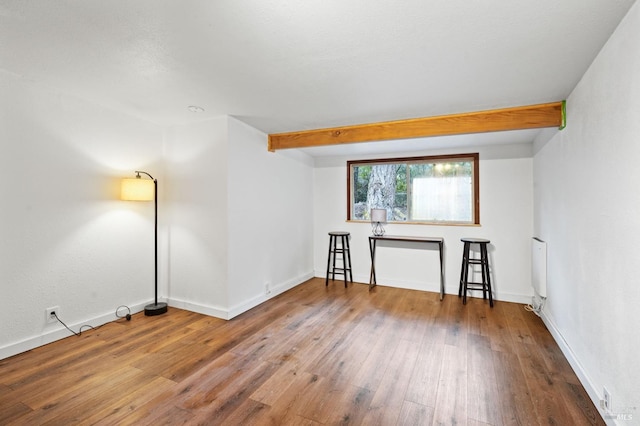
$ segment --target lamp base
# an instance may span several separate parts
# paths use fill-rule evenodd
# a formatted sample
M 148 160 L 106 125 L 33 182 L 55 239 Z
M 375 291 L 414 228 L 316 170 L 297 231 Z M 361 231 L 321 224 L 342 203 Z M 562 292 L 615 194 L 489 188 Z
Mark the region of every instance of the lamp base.
M 383 236 L 385 233 L 385 231 L 381 223 L 382 222 L 375 222 L 372 228 L 372 232 L 374 236 Z
M 144 310 L 145 316 L 154 316 L 163 314 L 167 312 L 168 308 L 166 303 L 161 302 L 161 303 L 147 305 Z

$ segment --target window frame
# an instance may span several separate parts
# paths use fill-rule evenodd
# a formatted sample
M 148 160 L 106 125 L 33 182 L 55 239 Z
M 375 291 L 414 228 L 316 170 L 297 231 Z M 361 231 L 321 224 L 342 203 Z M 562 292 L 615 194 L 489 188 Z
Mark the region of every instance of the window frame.
M 440 163 L 452 161 L 457 163 L 462 159 L 469 159 L 472 163 L 473 207 L 473 223 L 469 222 L 441 221 L 416 221 L 412 220 L 402 221 L 389 221 L 389 223 L 398 224 L 416 224 L 433 225 L 456 226 L 480 226 L 480 221 L 479 160 L 479 153 L 472 153 L 440 155 L 409 157 L 387 158 L 356 160 L 351 160 L 347 161 L 347 222 L 367 222 L 366 220 L 356 219 L 352 219 L 352 195 L 354 191 L 354 186 L 352 168 L 354 166 L 373 164 L 382 164 L 423 163 L 436 162 Z

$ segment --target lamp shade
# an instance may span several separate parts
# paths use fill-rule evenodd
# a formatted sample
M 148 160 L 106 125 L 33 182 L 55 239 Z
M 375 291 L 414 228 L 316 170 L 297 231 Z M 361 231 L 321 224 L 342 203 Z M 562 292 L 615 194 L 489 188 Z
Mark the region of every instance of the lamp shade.
M 387 220 L 387 210 L 385 209 L 371 209 L 370 215 L 371 219 L 371 222 L 376 222 L 385 223 Z
M 121 184 L 121 200 L 140 201 L 150 201 L 154 200 L 154 181 L 150 179 L 134 178 L 123 178 Z

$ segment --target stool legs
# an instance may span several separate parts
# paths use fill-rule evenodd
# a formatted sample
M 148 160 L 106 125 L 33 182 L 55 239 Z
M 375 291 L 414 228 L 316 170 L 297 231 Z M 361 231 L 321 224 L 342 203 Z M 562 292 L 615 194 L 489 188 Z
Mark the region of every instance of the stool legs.
M 488 295 L 490 306 L 493 307 L 493 302 L 487 246 L 487 243 L 478 243 L 480 250 L 480 259 L 475 259 L 470 257 L 470 248 L 471 242 L 464 241 L 461 272 L 458 296 L 463 298 L 463 304 L 466 304 L 467 298 L 467 294 L 469 290 L 482 290 L 485 301 Z M 469 268 L 473 265 L 480 265 L 482 282 L 469 282 Z
M 493 307 L 493 301 L 489 268 L 488 258 L 487 245 L 485 244 L 481 244 L 481 258 L 483 259 L 482 266 L 482 270 L 484 275 L 483 279 L 483 283 L 487 283 L 483 288 L 483 297 L 486 301 L 487 292 L 489 298 L 490 306 Z
M 337 247 L 337 237 L 334 236 L 333 255 L 332 266 L 333 264 L 332 271 L 332 275 L 331 280 L 335 280 L 336 262 L 336 256 L 339 249 Z
M 329 275 L 331 275 L 331 280 L 335 280 L 335 274 L 343 274 L 345 287 L 347 287 L 347 280 L 353 283 L 349 242 L 349 234 L 344 233 L 330 234 L 329 249 L 328 256 L 326 277 L 325 282 L 325 286 L 328 286 L 329 279 Z M 336 264 L 338 260 L 342 260 L 342 267 L 337 267 Z M 341 253 L 341 259 L 338 259 L 337 254 Z M 338 236 L 340 239 L 340 246 L 338 246 Z
M 329 276 L 331 264 L 333 249 L 335 246 L 335 240 L 336 236 L 330 235 L 329 245 L 328 256 L 327 267 L 325 285 L 328 286 Z
M 344 276 L 345 280 L 345 288 L 347 285 L 347 272 L 349 275 L 349 281 L 353 283 L 351 264 L 349 241 L 348 236 L 342 236 L 342 246 L 346 254 L 346 259 L 343 252 L 343 267 L 345 272 Z
M 468 261 L 470 249 L 470 243 L 464 242 L 463 250 L 462 263 L 460 278 L 460 283 L 459 288 L 458 297 L 462 297 L 464 292 L 463 304 L 466 304 L 466 285 L 468 274 Z

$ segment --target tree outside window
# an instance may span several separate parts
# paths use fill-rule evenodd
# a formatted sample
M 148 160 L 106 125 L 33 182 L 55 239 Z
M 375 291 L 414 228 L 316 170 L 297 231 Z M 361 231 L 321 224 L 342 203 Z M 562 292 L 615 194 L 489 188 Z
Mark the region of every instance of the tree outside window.
M 371 208 L 381 208 L 387 210 L 388 222 L 399 222 L 445 224 L 479 224 L 478 153 L 457 155 L 354 161 L 348 162 L 348 191 L 349 195 L 348 220 L 369 220 Z

